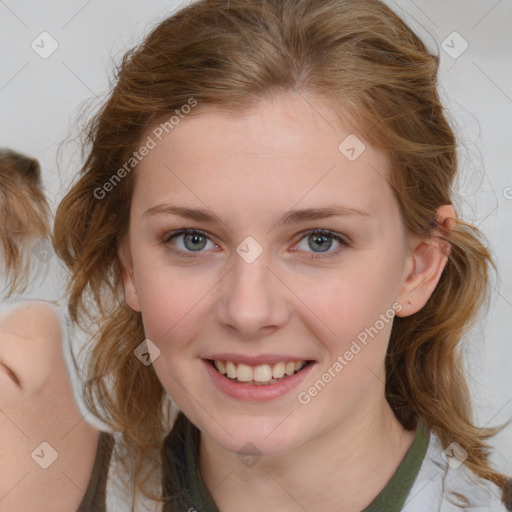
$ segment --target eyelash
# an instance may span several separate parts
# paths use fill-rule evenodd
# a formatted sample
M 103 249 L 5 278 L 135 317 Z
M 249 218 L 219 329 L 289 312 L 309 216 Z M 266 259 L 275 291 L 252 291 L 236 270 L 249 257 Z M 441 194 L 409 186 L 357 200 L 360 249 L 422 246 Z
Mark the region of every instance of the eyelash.
M 326 253 L 308 253 L 307 259 L 314 260 L 320 260 L 328 258 L 333 259 L 344 247 L 348 247 L 349 245 L 348 241 L 340 236 L 328 230 L 316 228 L 301 233 L 301 237 L 297 243 L 312 235 L 323 235 L 333 239 L 339 242 L 341 246 L 333 251 Z M 166 246 L 171 240 L 181 235 L 199 235 L 204 237 L 210 239 L 209 235 L 202 230 L 189 228 L 184 228 L 166 234 L 162 242 Z M 197 254 L 194 254 L 175 249 L 170 246 L 166 248 L 172 253 L 187 258 L 196 258 L 202 256 L 202 251 L 197 251 Z

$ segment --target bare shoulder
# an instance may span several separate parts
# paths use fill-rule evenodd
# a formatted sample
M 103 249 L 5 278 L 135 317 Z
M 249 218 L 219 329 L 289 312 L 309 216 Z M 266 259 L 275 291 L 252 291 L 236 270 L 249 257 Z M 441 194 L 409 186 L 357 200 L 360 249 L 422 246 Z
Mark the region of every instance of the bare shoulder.
M 50 305 L 42 302 L 21 304 L 0 316 L 0 362 L 4 375 L 10 376 L 14 383 L 27 394 L 40 392 L 51 376 L 64 370 L 62 353 L 63 329 L 58 311 Z
M 27 301 L 11 307 L 8 311 L 0 315 L 0 332 L 9 332 L 16 335 L 21 338 L 34 338 L 51 343 L 55 341 L 59 342 L 62 334 L 61 320 L 57 309 L 53 304 L 42 301 Z
M 20 512 L 51 510 L 59 511 L 76 510 L 90 479 L 98 444 L 98 431 L 87 422 L 74 401 L 71 383 L 64 359 L 62 348 L 64 330 L 58 310 L 41 302 L 34 302 L 21 305 L 0 316 L 0 436 L 0 496 L 3 496 L 1 505 Z

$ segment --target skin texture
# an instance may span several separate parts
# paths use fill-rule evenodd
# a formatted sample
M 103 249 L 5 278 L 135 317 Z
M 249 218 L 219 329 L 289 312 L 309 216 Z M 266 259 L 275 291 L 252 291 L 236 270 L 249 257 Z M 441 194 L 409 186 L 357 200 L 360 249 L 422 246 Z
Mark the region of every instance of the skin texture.
M 125 268 L 124 282 L 126 301 L 134 311 L 141 311 L 146 335 L 161 351 L 153 366 L 166 391 L 201 432 L 200 462 L 203 477 L 221 511 L 276 509 L 286 511 L 359 511 L 371 502 L 393 474 L 411 444 L 414 433 L 403 430 L 384 398 L 384 360 L 392 323 L 388 322 L 307 406 L 297 400 L 298 393 L 311 387 L 349 348 L 359 333 L 371 326 L 397 302 L 402 316 L 413 314 L 425 304 L 436 285 L 446 261 L 446 247 L 434 239 L 425 242 L 405 234 L 397 203 L 385 177 L 389 176 L 386 154 L 371 145 L 352 163 L 337 148 L 351 131 L 319 97 L 286 93 L 261 102 L 256 108 L 241 115 L 213 110 L 185 119 L 138 165 L 126 249 L 118 251 Z M 267 402 L 244 401 L 226 396 L 214 386 L 202 360 L 220 352 L 250 357 L 268 353 L 316 362 L 302 384 L 281 397 Z M 284 211 L 335 205 L 364 210 L 367 214 L 310 220 L 273 228 L 273 224 Z M 207 209 L 222 220 L 215 224 L 172 215 L 144 216 L 146 210 L 162 203 Z M 200 253 L 184 245 L 184 235 L 170 240 L 168 234 L 183 227 L 204 230 L 208 237 Z M 305 230 L 325 228 L 349 242 L 344 245 L 333 239 L 329 249 L 319 250 Z M 264 251 L 253 263 L 246 263 L 235 250 L 248 235 L 254 238 Z M 236 453 L 249 453 L 248 442 L 255 446 L 254 452 L 264 456 L 253 466 Z M 439 208 L 440 221 L 455 215 L 450 205 Z
M 51 510 L 66 512 L 77 509 L 89 481 L 94 461 L 98 437 L 98 431 L 84 421 L 73 400 L 69 378 L 62 353 L 62 332 L 57 314 L 50 306 L 40 302 L 26 303 L 0 316 L 0 511 L 40 512 Z M 43 463 L 52 454 L 47 448 L 37 449 L 42 442 L 49 443 L 59 456 L 46 470 L 39 466 L 31 455 L 34 451 Z

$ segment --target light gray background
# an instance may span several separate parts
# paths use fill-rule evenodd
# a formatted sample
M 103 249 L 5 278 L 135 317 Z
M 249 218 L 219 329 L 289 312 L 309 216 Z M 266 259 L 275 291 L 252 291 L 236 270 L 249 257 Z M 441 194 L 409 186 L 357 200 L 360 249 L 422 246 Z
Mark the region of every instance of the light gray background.
M 507 0 L 401 0 L 397 2 L 388 2 L 441 58 L 441 93 L 461 144 L 460 154 L 461 172 L 459 214 L 478 225 L 488 237 L 498 262 L 500 278 L 493 282 L 493 297 L 490 312 L 472 331 L 467 346 L 469 380 L 474 399 L 477 422 L 481 425 L 495 425 L 512 418 L 512 261 L 511 255 L 512 211 L 512 30 L 512 2 Z M 108 92 L 114 63 L 160 20 L 169 15 L 181 3 L 169 0 L 113 0 L 101 2 L 97 0 L 0 0 L 0 146 L 9 147 L 35 157 L 42 163 L 45 188 L 54 209 L 80 165 L 79 128 Z M 493 440 L 496 451 L 493 460 L 500 469 L 512 475 L 512 425 Z M 44 30 L 59 44 L 57 50 L 45 60 L 31 48 L 32 40 L 38 42 Z M 468 49 L 455 59 L 443 49 L 448 45 L 459 54 L 464 42 L 451 34 L 455 31 L 468 43 Z M 86 101 L 88 110 L 81 110 Z

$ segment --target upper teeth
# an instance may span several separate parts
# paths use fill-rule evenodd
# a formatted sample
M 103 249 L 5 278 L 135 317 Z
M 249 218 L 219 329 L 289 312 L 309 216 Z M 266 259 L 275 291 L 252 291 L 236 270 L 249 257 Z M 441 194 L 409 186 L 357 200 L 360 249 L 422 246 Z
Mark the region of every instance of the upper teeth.
M 237 364 L 230 361 L 226 361 L 214 360 L 215 366 L 220 373 L 226 375 L 230 378 L 245 382 L 255 381 L 256 382 L 269 382 L 273 379 L 281 379 L 284 375 L 291 376 L 306 365 L 306 361 L 288 362 L 280 362 L 273 364 L 266 364 L 258 365 L 253 367 L 243 363 Z

